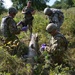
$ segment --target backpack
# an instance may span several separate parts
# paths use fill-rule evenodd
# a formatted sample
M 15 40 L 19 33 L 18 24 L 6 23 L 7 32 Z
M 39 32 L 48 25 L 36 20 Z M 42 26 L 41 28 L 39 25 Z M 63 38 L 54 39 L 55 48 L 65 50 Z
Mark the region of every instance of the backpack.
M 62 12 L 59 10 L 56 11 L 55 10 L 53 15 L 58 14 L 58 17 L 59 21 L 63 20 L 64 18 L 63 12 Z
M 7 20 L 11 18 L 9 16 L 5 16 L 7 17 L 2 18 L 1 25 L 1 29 L 0 29 L 3 36 L 7 37 L 9 33 L 10 36 L 9 26 L 7 24 Z

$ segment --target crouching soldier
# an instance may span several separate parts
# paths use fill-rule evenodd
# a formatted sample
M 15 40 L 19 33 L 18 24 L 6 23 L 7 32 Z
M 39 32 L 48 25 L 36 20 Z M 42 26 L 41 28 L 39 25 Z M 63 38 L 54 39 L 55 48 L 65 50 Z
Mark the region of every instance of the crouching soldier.
M 2 36 L 4 41 L 4 45 L 7 49 L 7 51 L 8 49 L 11 54 L 15 54 L 17 49 L 20 44 L 20 41 L 16 35 L 16 34 L 20 34 L 20 32 L 26 30 L 23 28 L 21 29 L 17 28 L 15 20 L 13 19 L 16 15 L 17 13 L 17 9 L 13 7 L 11 7 L 10 9 L 9 7 L 8 15 L 2 18 L 1 24 L 1 28 Z M 13 49 L 12 50 L 12 51 L 9 50 Z M 13 50 L 14 50 L 14 51 L 13 52 Z
M 43 49 L 47 48 L 46 51 L 48 51 L 49 54 L 50 54 L 50 57 L 51 57 L 51 61 L 53 65 L 53 63 L 58 63 L 58 64 L 62 64 L 63 62 L 64 55 L 66 51 L 67 50 L 68 42 L 67 39 L 64 37 L 64 35 L 63 35 L 58 31 L 56 24 L 53 23 L 51 23 L 47 25 L 46 30 L 48 33 L 51 34 L 52 37 L 51 38 L 49 46 L 48 45 L 45 45 L 43 46 Z M 48 48 L 47 48 L 48 47 Z M 48 50 L 47 50 L 48 49 Z
M 62 11 L 58 9 L 52 8 L 48 8 L 48 7 L 44 9 L 44 14 L 48 16 L 49 20 L 49 23 L 55 23 L 57 26 L 59 32 L 60 30 L 60 28 L 64 21 L 64 15 Z
M 66 50 L 67 50 L 68 42 L 66 38 L 63 36 L 65 35 L 63 35 L 59 32 L 57 26 L 53 23 L 51 23 L 47 25 L 46 30 L 49 34 L 51 34 L 52 37 L 50 41 L 50 48 L 49 52 L 51 53 L 54 64 L 55 63 L 61 64 L 63 62 L 63 58 Z
M 22 12 L 24 15 L 24 19 L 20 22 L 16 25 L 18 25 L 22 24 L 22 26 L 27 26 L 30 32 L 30 37 L 32 34 L 32 29 L 33 25 L 32 25 L 34 17 L 33 16 L 35 12 L 31 5 L 33 4 L 31 3 L 33 2 L 29 1 L 27 2 L 27 6 L 23 8 Z

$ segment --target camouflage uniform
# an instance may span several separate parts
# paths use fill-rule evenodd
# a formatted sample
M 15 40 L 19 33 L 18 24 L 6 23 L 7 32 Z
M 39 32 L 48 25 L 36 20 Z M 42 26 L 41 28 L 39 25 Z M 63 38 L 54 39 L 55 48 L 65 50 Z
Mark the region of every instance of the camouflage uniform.
M 9 16 L 5 16 L 7 17 L 2 18 L 1 26 L 1 30 L 4 37 L 7 38 L 13 36 L 15 36 L 15 33 L 19 33 L 20 31 L 18 28 L 17 30 L 16 23 L 13 19 L 13 18 Z
M 32 35 L 32 22 L 34 18 L 33 17 L 31 13 L 32 12 L 35 10 L 31 7 L 27 7 L 27 6 L 23 8 L 24 13 L 25 12 L 24 16 L 25 15 L 24 17 L 23 24 L 21 25 L 26 26 L 28 25 L 28 27 Z
M 57 28 L 56 24 L 52 23 L 51 23 L 47 25 L 46 30 L 46 31 L 52 35 L 52 38 L 51 38 L 49 46 L 47 51 L 50 53 L 52 61 L 52 63 L 56 63 L 61 64 L 63 62 L 63 58 L 66 50 L 67 50 L 68 42 L 66 38 L 65 39 L 64 35 L 61 34 L 57 29 Z
M 21 33 L 20 32 L 20 31 L 24 31 L 24 28 L 21 29 L 17 28 L 16 23 L 13 18 L 16 16 L 17 12 L 16 8 L 12 7 L 10 8 L 9 9 L 9 13 L 8 11 L 9 15 L 3 18 L 2 17 L 1 26 L 1 30 L 3 37 L 4 42 L 3 40 L 4 44 L 3 47 L 6 48 L 6 49 L 11 55 L 18 54 L 16 55 L 21 56 L 25 54 L 26 52 L 27 54 L 27 50 L 25 49 L 26 47 L 24 43 L 20 41 L 16 35 L 17 34 Z
M 1 31 L 3 36 L 4 44 L 6 47 L 13 48 L 17 47 L 19 44 L 19 40 L 17 36 L 15 34 L 21 33 L 20 32 L 20 28 L 19 30 L 16 26 L 16 23 L 11 16 L 7 16 L 3 18 L 2 17 L 1 27 Z
M 52 59 L 53 59 L 55 63 L 60 63 L 58 64 L 62 63 L 64 54 L 67 49 L 67 43 L 68 43 L 65 37 L 60 33 L 57 34 L 51 38 L 50 45 L 50 52 L 52 55 Z
M 49 13 L 47 14 L 48 16 L 49 20 L 49 23 L 53 23 L 57 24 L 58 29 L 60 32 L 60 28 L 64 20 L 64 16 L 62 11 L 61 13 L 61 10 L 52 8 L 46 8 L 48 9 L 48 13 L 49 12 L 51 12 L 51 15 L 48 15 Z M 44 14 L 45 12 L 46 11 L 47 11 L 46 9 L 45 11 L 44 9 Z

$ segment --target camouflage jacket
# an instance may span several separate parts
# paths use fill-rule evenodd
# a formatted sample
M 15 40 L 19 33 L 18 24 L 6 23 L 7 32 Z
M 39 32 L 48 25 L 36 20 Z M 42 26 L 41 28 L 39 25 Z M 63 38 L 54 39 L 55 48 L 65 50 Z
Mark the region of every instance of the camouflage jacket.
M 31 7 L 26 7 L 28 6 L 24 7 L 22 11 L 26 12 L 25 13 L 25 18 L 32 17 L 31 11 L 32 12 L 35 10 Z
M 1 31 L 4 37 L 10 37 L 20 32 L 20 29 L 17 28 L 16 23 L 13 19 L 13 18 L 9 16 L 5 16 L 7 17 L 2 18 L 1 25 Z
M 56 51 L 63 51 L 67 50 L 68 41 L 66 39 L 61 33 L 59 33 L 57 34 L 51 38 L 50 45 L 50 51 L 53 51 L 51 52 Z

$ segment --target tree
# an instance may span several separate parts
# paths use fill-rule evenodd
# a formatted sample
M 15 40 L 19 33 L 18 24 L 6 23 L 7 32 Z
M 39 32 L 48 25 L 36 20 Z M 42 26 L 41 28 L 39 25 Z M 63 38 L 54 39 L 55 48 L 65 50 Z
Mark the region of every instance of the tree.
M 66 4 L 67 4 L 70 6 L 68 7 L 72 7 L 74 3 L 73 4 L 73 0 L 66 0 Z
M 4 10 L 5 9 L 3 4 L 3 0 L 0 0 L 0 15 Z
M 51 1 L 49 0 L 31 0 L 32 2 L 32 6 L 36 9 L 41 10 L 45 8 L 46 6 L 46 2 Z M 21 9 L 25 6 L 26 6 L 28 0 L 12 0 L 13 4 L 13 7 L 14 5 L 17 9 Z
M 73 6 L 75 6 L 75 0 L 71 0 L 73 1 Z
M 61 3 L 61 2 L 56 0 L 52 7 L 59 8 L 59 9 L 62 8 Z
M 75 5 L 75 0 L 59 0 L 61 1 L 56 0 L 53 6 L 53 7 L 60 8 L 67 8 L 71 7 Z

